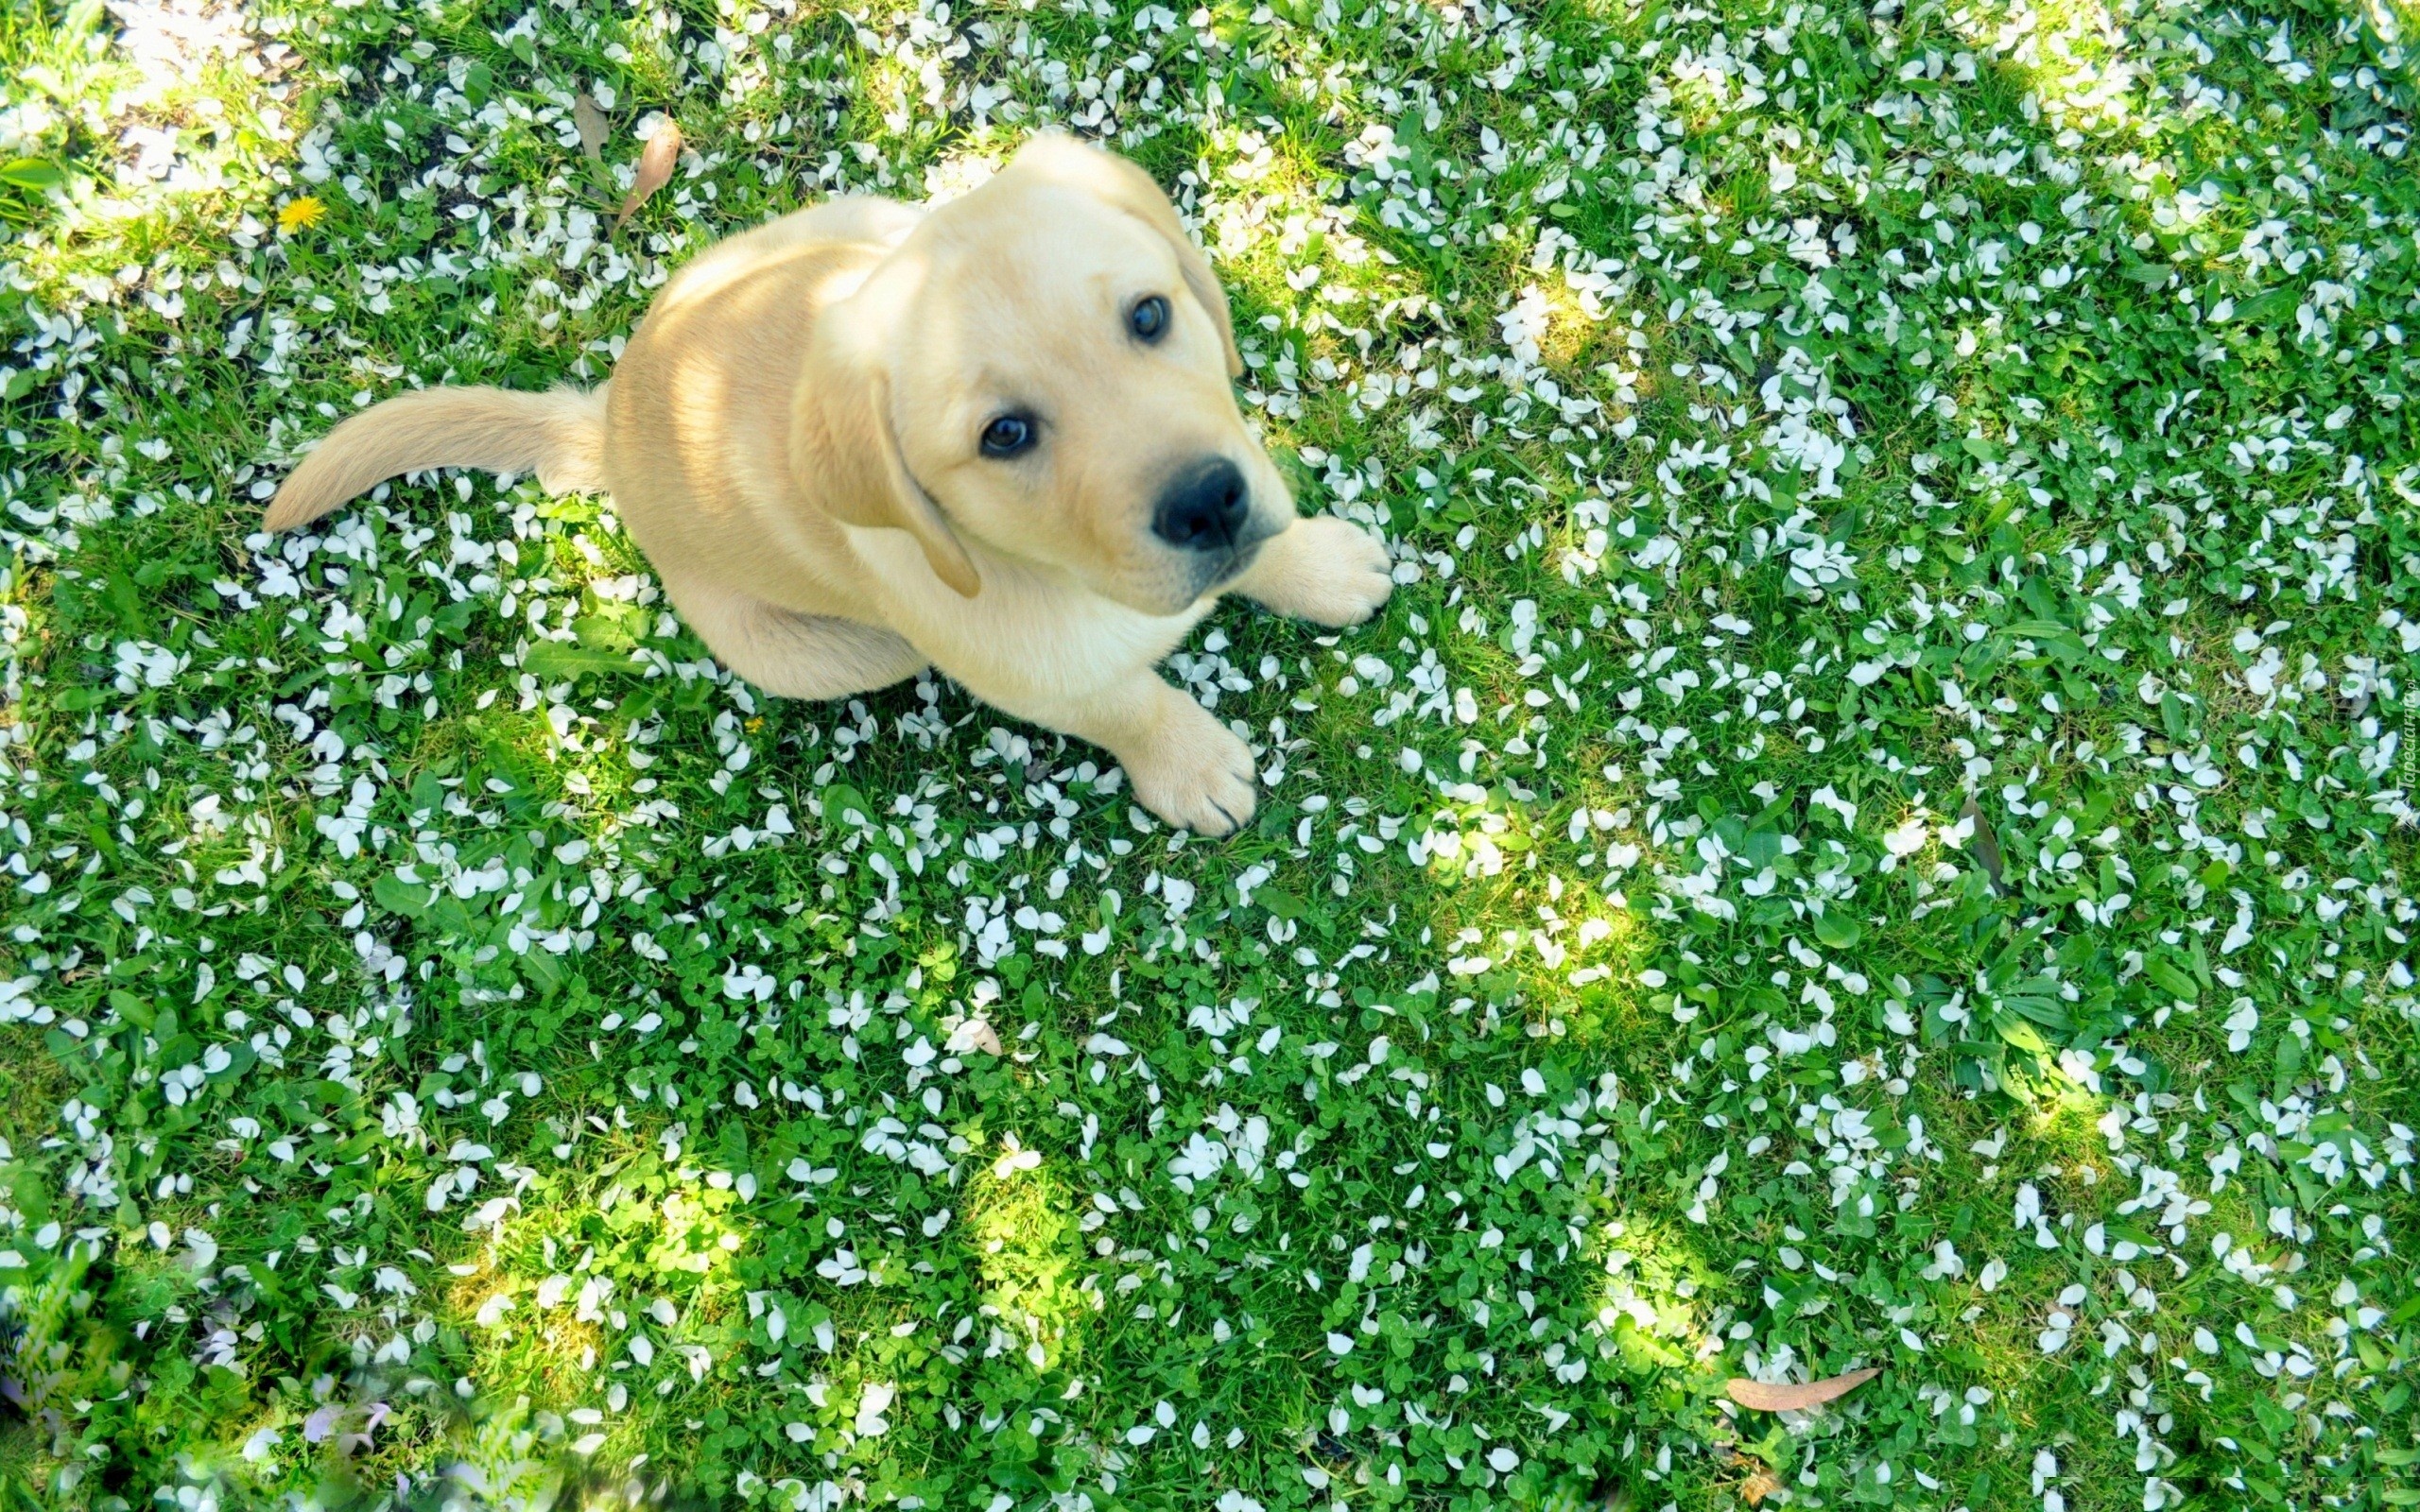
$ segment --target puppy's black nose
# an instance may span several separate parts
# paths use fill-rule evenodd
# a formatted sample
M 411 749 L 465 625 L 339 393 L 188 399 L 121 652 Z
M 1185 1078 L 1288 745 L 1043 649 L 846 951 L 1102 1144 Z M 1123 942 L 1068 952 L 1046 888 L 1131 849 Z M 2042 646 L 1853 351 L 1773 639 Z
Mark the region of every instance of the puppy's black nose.
M 1232 549 L 1251 511 L 1246 481 L 1236 465 L 1222 457 L 1213 457 L 1190 466 L 1168 485 L 1157 501 L 1152 526 L 1155 535 L 1176 548 L 1207 552 Z

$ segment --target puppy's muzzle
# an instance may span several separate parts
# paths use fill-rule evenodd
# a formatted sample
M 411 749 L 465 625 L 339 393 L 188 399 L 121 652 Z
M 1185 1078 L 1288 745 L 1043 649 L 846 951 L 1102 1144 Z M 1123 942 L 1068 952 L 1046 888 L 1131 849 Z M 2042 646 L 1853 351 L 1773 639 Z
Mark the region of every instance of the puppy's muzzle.
M 1152 533 L 1172 548 L 1207 555 L 1234 553 L 1242 544 L 1252 510 L 1249 488 L 1240 469 L 1224 457 L 1208 457 L 1185 467 L 1163 490 L 1154 507 Z

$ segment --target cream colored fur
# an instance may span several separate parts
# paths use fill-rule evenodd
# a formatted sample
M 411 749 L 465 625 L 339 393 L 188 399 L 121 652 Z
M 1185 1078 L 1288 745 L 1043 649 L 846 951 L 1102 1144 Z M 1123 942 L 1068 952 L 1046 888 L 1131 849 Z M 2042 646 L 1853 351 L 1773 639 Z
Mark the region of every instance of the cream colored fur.
M 309 522 L 389 477 L 441 466 L 476 467 L 504 472 L 534 472 L 547 489 L 567 492 L 600 489 L 607 386 L 592 391 L 560 388 L 537 395 L 482 387 L 444 387 L 403 394 L 344 422 L 304 459 L 280 489 L 264 520 L 272 532 Z
M 344 421 L 297 468 L 268 509 L 270 529 L 304 524 L 388 476 L 444 465 L 536 472 L 550 489 L 605 488 L 683 616 L 729 668 L 778 696 L 827 699 L 883 686 L 934 665 L 1000 710 L 1105 747 L 1130 774 L 1138 801 L 1170 822 L 1221 834 L 1250 819 L 1257 789 L 1248 747 L 1153 669 L 1226 591 L 1328 626 L 1358 623 L 1384 602 L 1392 586 L 1384 544 L 1336 518 L 1297 519 L 1286 484 L 1243 423 L 1229 381 L 1241 370 L 1222 291 L 1163 194 L 1133 165 L 1062 137 L 1042 136 L 980 189 L 930 212 L 870 197 L 837 199 L 716 244 L 666 283 L 606 386 L 587 394 L 444 387 L 398 396 Z M 1173 471 L 1210 455 L 1240 468 L 1249 487 L 1248 545 L 1210 565 L 1151 533 L 1153 501 Z M 1006 461 L 981 453 L 984 426 L 1008 411 L 1032 416 L 1040 437 L 1029 453 Z M 1167 334 L 1145 344 L 1126 326 L 1134 300 L 1155 295 L 1169 301 Z

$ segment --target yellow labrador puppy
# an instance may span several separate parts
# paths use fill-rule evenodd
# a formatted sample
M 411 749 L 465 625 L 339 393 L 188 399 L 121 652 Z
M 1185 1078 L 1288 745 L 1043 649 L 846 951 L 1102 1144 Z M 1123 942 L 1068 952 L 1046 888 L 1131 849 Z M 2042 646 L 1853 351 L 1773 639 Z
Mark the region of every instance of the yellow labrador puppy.
M 1159 188 L 1135 165 L 1063 136 L 1039 136 L 981 188 L 929 212 L 878 198 L 840 198 L 715 245 L 666 284 L 606 387 L 536 394 L 458 387 L 406 393 L 345 421 L 292 472 L 267 510 L 272 531 L 311 522 L 389 476 L 444 465 L 534 472 L 550 489 L 605 489 L 678 610 L 725 665 L 775 695 L 824 700 L 885 686 L 934 665 L 1000 710 L 1103 746 L 1125 766 L 1139 802 L 1169 822 L 1221 835 L 1252 817 L 1256 782 L 1246 744 L 1153 670 L 1225 591 L 1330 627 L 1365 620 L 1391 593 L 1383 542 L 1334 517 L 1297 518 L 1289 490 L 1244 424 L 1229 383 L 1242 372 L 1224 294 Z

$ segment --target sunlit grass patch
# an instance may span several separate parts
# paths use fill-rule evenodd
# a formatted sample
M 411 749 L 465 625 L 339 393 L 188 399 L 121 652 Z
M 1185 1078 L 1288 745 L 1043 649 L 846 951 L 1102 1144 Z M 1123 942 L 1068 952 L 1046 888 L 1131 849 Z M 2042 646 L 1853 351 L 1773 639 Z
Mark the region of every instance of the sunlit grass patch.
M 985 1335 L 985 1349 L 1004 1345 L 1037 1373 L 1078 1366 L 1081 1331 L 1071 1340 L 1070 1332 L 1089 1314 L 1108 1306 L 1096 1288 L 1088 1293 L 1073 1273 L 1082 1262 L 1077 1221 L 1084 1200 L 1051 1171 L 1038 1153 L 1004 1144 L 986 1177 L 977 1176 L 967 1189 L 967 1212 L 959 1219 L 983 1284 L 977 1327 Z

